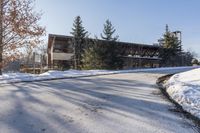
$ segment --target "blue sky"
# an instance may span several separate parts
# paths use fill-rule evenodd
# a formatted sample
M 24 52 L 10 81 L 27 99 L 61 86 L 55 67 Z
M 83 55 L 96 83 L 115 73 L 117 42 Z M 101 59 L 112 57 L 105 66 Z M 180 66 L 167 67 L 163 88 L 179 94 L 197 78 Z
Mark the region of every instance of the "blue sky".
M 183 46 L 185 50 L 190 49 L 196 52 L 200 55 L 200 0 L 36 0 L 36 10 L 42 10 L 44 14 L 43 14 L 41 22 L 42 25 L 46 26 L 47 30 L 47 35 L 51 33 L 55 34 L 70 35 L 71 30 L 74 19 L 77 15 L 80 15 L 83 21 L 83 25 L 90 34 L 91 32 L 91 38 L 95 35 L 99 36 L 103 29 L 103 24 L 106 19 L 110 19 L 112 23 L 116 28 L 116 32 L 119 36 L 120 41 L 142 43 L 151 44 L 157 41 L 161 37 L 165 30 L 165 25 L 168 24 L 171 31 L 180 30 L 183 34 Z

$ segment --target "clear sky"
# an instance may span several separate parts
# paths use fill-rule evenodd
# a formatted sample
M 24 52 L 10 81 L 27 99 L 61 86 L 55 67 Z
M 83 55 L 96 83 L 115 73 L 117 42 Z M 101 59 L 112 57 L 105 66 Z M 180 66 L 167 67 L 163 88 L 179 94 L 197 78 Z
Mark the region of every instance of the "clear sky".
M 46 26 L 47 32 L 47 36 L 50 33 L 55 34 L 70 35 L 71 30 L 74 19 L 77 15 L 80 15 L 83 21 L 83 25 L 88 32 L 91 33 L 91 38 L 95 35 L 99 36 L 103 29 L 103 25 L 106 19 L 109 19 L 116 28 L 116 32 L 119 36 L 120 41 L 141 43 L 152 44 L 158 40 L 161 37 L 165 30 L 165 25 L 168 24 L 171 31 L 180 30 L 183 34 L 183 46 L 185 50 L 190 49 L 196 52 L 200 55 L 200 0 L 36 0 L 36 6 L 37 10 L 42 10 L 44 14 L 43 14 L 41 22 L 42 25 Z

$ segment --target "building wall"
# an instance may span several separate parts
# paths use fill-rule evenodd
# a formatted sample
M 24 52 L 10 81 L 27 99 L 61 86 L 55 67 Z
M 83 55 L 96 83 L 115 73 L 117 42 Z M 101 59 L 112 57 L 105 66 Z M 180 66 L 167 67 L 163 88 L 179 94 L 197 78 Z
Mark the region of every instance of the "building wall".
M 70 39 L 66 39 L 51 37 L 50 39 L 49 37 L 48 48 L 48 67 L 54 69 L 58 69 L 59 67 L 63 69 L 68 69 L 72 64 L 72 58 L 74 54 L 73 51 L 73 47 L 71 42 Z
M 161 60 L 157 58 L 159 54 L 159 48 L 158 46 L 148 45 L 139 44 L 122 42 L 117 42 L 119 49 L 121 49 L 123 55 L 122 56 L 122 57 L 126 56 L 126 58 L 123 58 L 125 63 L 124 66 L 125 69 L 129 68 L 138 67 L 155 67 L 159 66 L 159 61 Z M 49 35 L 48 50 L 48 64 L 49 68 L 56 68 L 62 66 L 63 63 L 63 67 L 68 67 L 73 65 L 73 56 L 74 54 L 73 49 L 73 45 L 72 41 L 73 37 L 56 35 Z M 108 42 L 102 40 L 98 40 L 102 43 L 100 44 L 105 44 L 101 42 L 105 42 L 106 45 Z M 140 58 L 140 60 L 137 59 Z

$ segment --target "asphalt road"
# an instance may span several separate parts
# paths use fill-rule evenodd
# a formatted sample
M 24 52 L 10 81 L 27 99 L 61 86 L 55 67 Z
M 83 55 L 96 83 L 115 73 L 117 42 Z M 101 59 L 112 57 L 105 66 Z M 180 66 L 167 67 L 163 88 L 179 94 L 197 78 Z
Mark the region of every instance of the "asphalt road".
M 0 86 L 0 133 L 38 133 L 42 132 L 51 133 L 191 133 L 196 132 L 194 124 L 189 120 L 187 120 L 181 113 L 170 111 L 175 108 L 172 104 L 163 97 L 155 84 L 157 78 L 167 73 L 171 73 L 173 71 L 159 72 L 145 72 L 121 74 L 109 75 L 101 76 L 70 79 L 48 81 L 28 83 L 19 83 Z

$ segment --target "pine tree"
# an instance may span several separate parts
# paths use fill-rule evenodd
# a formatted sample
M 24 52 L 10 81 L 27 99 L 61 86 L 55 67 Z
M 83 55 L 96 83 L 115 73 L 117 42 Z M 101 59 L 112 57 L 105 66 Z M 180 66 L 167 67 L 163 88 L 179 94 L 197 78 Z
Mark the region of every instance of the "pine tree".
M 118 36 L 113 37 L 114 34 L 116 30 L 112 24 L 110 20 L 106 20 L 105 25 L 104 23 L 104 27 L 103 34 L 101 34 L 101 38 L 108 41 L 117 41 L 118 40 Z
M 88 33 L 82 25 L 82 21 L 80 16 L 77 16 L 74 21 L 72 30 L 71 34 L 73 35 L 74 39 L 73 38 L 74 50 L 74 65 L 75 69 L 80 69 L 82 64 L 81 59 L 82 61 L 82 55 L 84 51 L 85 45 L 84 46 L 85 42 L 85 38 L 89 37 L 88 36 Z
M 162 59 L 161 64 L 168 66 L 177 66 L 181 64 L 180 60 L 181 52 L 182 52 L 181 50 L 181 46 L 180 41 L 179 41 L 177 36 L 172 32 L 169 31 L 168 26 L 167 24 L 166 26 L 166 30 L 165 34 L 164 34 L 162 39 L 160 39 L 160 43 L 159 41 L 161 48 L 162 46 L 162 50 L 160 52 L 160 56 Z
M 104 65 L 102 61 L 103 61 L 102 58 L 103 53 L 102 50 L 103 50 L 98 39 L 97 38 L 93 40 L 90 40 L 88 48 L 85 49 L 82 59 L 83 65 L 82 64 L 82 69 L 90 70 L 91 69 L 103 69 L 104 67 Z
M 120 57 L 119 50 L 117 46 L 118 44 L 117 45 L 118 36 L 114 36 L 114 34 L 116 31 L 116 30 L 112 24 L 109 20 L 106 20 L 106 23 L 104 25 L 103 34 L 101 34 L 101 37 L 104 41 L 105 39 L 104 43 L 104 47 L 103 52 L 104 52 L 102 56 L 103 56 L 103 59 L 104 63 L 103 63 L 106 69 L 117 69 L 121 68 L 123 64 L 123 60 Z

